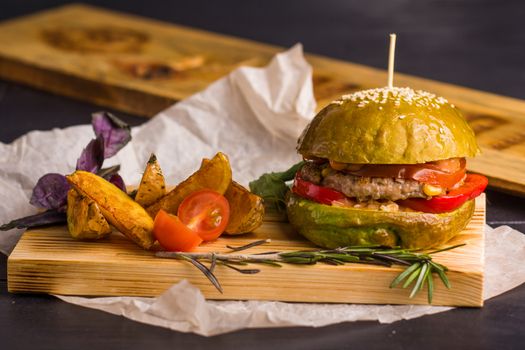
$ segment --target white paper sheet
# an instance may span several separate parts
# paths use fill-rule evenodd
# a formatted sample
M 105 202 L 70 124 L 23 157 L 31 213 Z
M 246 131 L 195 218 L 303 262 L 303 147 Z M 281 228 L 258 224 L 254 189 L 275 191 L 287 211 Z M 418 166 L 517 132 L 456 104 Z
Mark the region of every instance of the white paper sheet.
M 297 138 L 314 114 L 315 106 L 311 81 L 312 71 L 302 54 L 301 46 L 297 45 L 287 52 L 277 55 L 266 68 L 241 68 L 212 84 L 205 90 L 167 109 L 151 120 L 133 130 L 133 141 L 105 165 L 122 164 L 121 173 L 128 184 L 138 183 L 145 164 L 151 152 L 156 153 L 169 183 L 174 184 L 186 177 L 199 167 L 201 158 L 210 157 L 219 150 L 230 156 L 234 178 L 244 184 L 266 172 L 286 169 L 299 159 L 295 150 Z M 244 328 L 295 326 L 322 326 L 345 321 L 372 320 L 387 322 L 417 317 L 451 309 L 446 307 L 415 306 L 307 304 L 257 301 L 206 301 L 198 289 L 183 280 L 157 298 L 117 297 L 92 299 L 60 296 L 65 301 L 121 315 L 140 322 L 203 335 L 213 335 Z M 40 176 L 49 172 L 69 173 L 73 171 L 80 151 L 93 136 L 90 125 L 44 131 L 33 131 L 9 144 L 0 144 L 0 222 L 33 213 L 34 209 L 28 203 L 32 188 Z M 487 230 L 486 298 L 496 295 L 525 282 L 525 270 L 521 262 L 525 257 L 525 240 L 523 234 L 505 227 Z M 0 251 L 9 254 L 20 235 L 21 230 L 13 230 L 0 236 Z M 502 236 L 506 239 L 495 239 Z

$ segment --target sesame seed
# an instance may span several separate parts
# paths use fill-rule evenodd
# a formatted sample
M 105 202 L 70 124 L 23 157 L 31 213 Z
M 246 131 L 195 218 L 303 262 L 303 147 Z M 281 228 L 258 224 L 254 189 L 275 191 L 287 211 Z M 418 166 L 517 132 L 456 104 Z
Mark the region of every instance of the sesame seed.
M 333 102 L 339 104 L 343 101 L 349 100 L 353 102 L 358 102 L 358 107 L 361 108 L 365 106 L 369 103 L 384 104 L 388 102 L 393 102 L 396 107 L 400 106 L 401 102 L 420 107 L 425 107 L 438 109 L 443 105 L 448 104 L 448 101 L 444 98 L 428 92 L 420 90 L 416 90 L 406 87 L 394 87 L 392 88 L 385 87 L 359 91 L 351 94 L 343 95 L 340 99 Z

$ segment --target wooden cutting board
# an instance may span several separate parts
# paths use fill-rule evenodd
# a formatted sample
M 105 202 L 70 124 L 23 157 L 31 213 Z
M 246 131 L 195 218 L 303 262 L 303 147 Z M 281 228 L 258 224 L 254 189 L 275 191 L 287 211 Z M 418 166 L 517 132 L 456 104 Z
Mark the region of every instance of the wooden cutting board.
M 140 115 L 151 116 L 174 103 L 203 89 L 215 80 L 242 65 L 261 66 L 267 64 L 273 55 L 283 48 L 179 26 L 78 4 L 67 6 L 0 23 L 0 77 L 105 106 Z M 484 154 L 469 162 L 469 170 L 487 175 L 491 186 L 525 195 L 525 102 L 519 100 L 396 73 L 396 84 L 431 91 L 448 99 L 462 109 L 477 135 Z M 314 70 L 314 89 L 319 109 L 342 94 L 362 89 L 384 86 L 386 81 L 386 71 L 314 55 L 306 55 Z
M 426 288 L 413 299 L 408 298 L 410 290 L 399 288 L 389 289 L 389 284 L 403 268 L 395 266 L 390 268 L 359 264 L 336 266 L 322 264 L 301 266 L 295 265 L 286 265 L 279 267 L 251 264 L 251 268 L 259 268 L 261 272 L 251 275 L 241 274 L 223 266 L 218 266 L 215 273 L 222 285 L 224 293 L 220 294 L 192 264 L 177 260 L 157 258 L 150 252 L 142 250 L 118 233 L 113 233 L 108 240 L 92 242 L 76 241 L 70 237 L 65 226 L 26 231 L 8 259 L 8 291 L 13 292 L 29 292 L 91 296 L 156 296 L 184 278 L 200 288 L 206 298 L 215 299 L 250 300 L 276 300 L 298 302 L 374 303 L 383 304 L 427 304 Z M 485 195 L 477 197 L 474 217 L 465 230 L 448 244 L 468 243 L 462 247 L 435 255 L 435 260 L 449 267 L 448 275 L 453 289 L 447 290 L 435 275 L 434 305 L 483 306 Z M 287 223 L 275 221 L 265 221 L 261 228 L 250 234 L 234 237 L 222 237 L 216 241 L 199 247 L 199 251 L 227 252 L 226 245 L 240 246 L 256 240 L 270 238 L 271 242 L 245 252 L 289 251 L 315 248 L 312 244 L 299 237 Z

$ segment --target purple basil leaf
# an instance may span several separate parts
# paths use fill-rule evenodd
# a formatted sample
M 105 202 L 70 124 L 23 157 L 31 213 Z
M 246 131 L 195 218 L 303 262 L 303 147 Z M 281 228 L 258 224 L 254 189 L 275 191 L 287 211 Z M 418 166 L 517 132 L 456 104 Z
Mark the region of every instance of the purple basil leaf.
M 77 161 L 76 169 L 90 172 L 95 173 L 100 169 L 104 160 L 104 142 L 102 137 L 97 137 L 96 139 L 92 139 L 88 144 L 83 150 L 80 156 Z
M 94 131 L 97 137 L 102 137 L 104 141 L 104 157 L 105 159 L 113 156 L 131 140 L 131 133 L 130 126 L 115 116 L 107 112 L 97 112 L 92 115 L 92 123 Z
M 33 189 L 32 195 L 29 203 L 38 207 L 49 209 L 60 209 L 64 208 L 67 202 L 67 193 L 70 187 L 64 175 L 54 173 L 50 173 L 41 177 Z
M 10 230 L 16 228 L 22 229 L 23 228 L 30 228 L 40 226 L 55 224 L 57 225 L 66 223 L 66 213 L 58 210 L 53 209 L 33 215 L 32 215 L 14 220 L 6 224 L 0 226 L 0 230 L 5 231 Z
M 120 170 L 120 165 L 117 165 L 106 168 L 100 169 L 97 173 L 97 175 L 106 179 L 107 179 L 111 176 L 118 173 Z
M 118 174 L 114 174 L 106 178 L 106 179 L 113 184 L 119 188 L 126 193 L 127 193 L 126 188 L 124 181 L 120 175 Z

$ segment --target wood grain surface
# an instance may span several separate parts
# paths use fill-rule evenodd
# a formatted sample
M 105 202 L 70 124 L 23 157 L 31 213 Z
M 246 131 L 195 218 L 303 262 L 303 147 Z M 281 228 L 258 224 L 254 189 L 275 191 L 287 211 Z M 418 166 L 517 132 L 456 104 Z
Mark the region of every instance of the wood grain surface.
M 123 236 L 115 232 L 106 240 L 91 242 L 76 241 L 70 237 L 65 226 L 26 231 L 8 260 L 8 288 L 10 292 L 29 292 L 91 296 L 104 295 L 157 296 L 179 280 L 186 279 L 201 289 L 206 298 L 215 299 L 250 300 L 275 300 L 301 302 L 325 302 L 403 304 L 427 304 L 426 289 L 412 300 L 408 298 L 409 290 L 400 288 L 389 289 L 389 284 L 402 269 L 401 267 L 382 267 L 358 264 L 335 266 L 322 264 L 301 266 L 297 265 L 285 265 L 281 268 L 263 265 L 257 266 L 262 272 L 251 275 L 241 274 L 223 266 L 217 266 L 216 274 L 225 292 L 220 294 L 193 265 L 182 261 L 155 257 L 152 253 L 139 248 Z M 449 291 L 436 279 L 433 305 L 482 306 L 483 298 L 485 195 L 477 198 L 474 217 L 465 230 L 447 244 L 468 243 L 463 247 L 436 255 L 435 260 L 449 267 L 448 276 L 453 287 Z M 271 243 L 250 249 L 252 253 L 271 251 L 286 251 L 315 248 L 312 244 L 299 237 L 288 223 L 267 220 L 260 229 L 244 236 L 222 237 L 217 241 L 202 245 L 197 251 L 228 252 L 226 245 L 240 246 L 259 239 L 271 239 Z
M 67 6 L 0 23 L 0 77 L 123 111 L 151 117 L 170 105 L 203 89 L 212 82 L 242 65 L 263 66 L 282 48 L 110 11 L 79 4 Z M 430 91 L 443 96 L 463 110 L 468 121 L 475 131 L 483 154 L 469 162 L 469 170 L 489 176 L 491 186 L 516 194 L 525 195 L 525 102 L 475 90 L 396 73 L 395 84 Z M 307 58 L 314 68 L 314 92 L 320 108 L 339 96 L 357 90 L 386 85 L 386 71 L 329 58 L 307 54 Z

